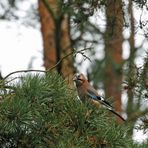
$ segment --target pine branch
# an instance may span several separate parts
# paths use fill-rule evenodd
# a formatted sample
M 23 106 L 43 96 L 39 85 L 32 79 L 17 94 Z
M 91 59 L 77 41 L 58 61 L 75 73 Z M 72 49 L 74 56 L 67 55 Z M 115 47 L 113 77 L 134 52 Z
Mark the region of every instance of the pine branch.
M 2 96 L 3 101 L 1 101 L 0 110 L 0 139 L 5 139 L 0 142 L 0 148 L 10 143 L 10 147 L 16 146 L 17 147 L 28 147 L 28 145 L 32 145 L 32 147 L 50 147 L 60 147 L 62 144 L 62 147 L 91 147 L 95 146 L 98 147 L 102 145 L 102 141 L 105 141 L 109 147 L 116 147 L 120 146 L 125 147 L 132 147 L 129 142 L 132 140 L 128 134 L 128 128 L 125 123 L 125 125 L 116 124 L 118 123 L 113 118 L 109 118 L 106 111 L 102 107 L 98 110 L 89 104 L 81 103 L 76 98 L 75 92 L 69 90 L 63 78 L 58 74 L 50 71 L 47 75 L 29 75 L 24 77 L 19 81 L 22 83 L 15 83 L 16 90 L 15 95 L 11 94 L 6 95 Z M 63 136 L 61 137 L 61 132 Z M 88 116 L 88 112 L 90 113 Z M 9 142 L 11 139 L 11 143 Z

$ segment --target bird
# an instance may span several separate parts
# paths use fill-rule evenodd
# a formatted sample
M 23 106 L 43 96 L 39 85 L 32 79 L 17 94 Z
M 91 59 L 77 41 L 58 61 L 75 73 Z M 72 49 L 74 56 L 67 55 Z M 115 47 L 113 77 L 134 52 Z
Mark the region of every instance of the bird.
M 101 105 L 101 104 L 111 112 L 120 118 L 121 120 L 126 121 L 121 115 L 117 113 L 113 107 L 109 102 L 105 100 L 105 98 L 98 94 L 97 90 L 91 85 L 82 73 L 78 74 L 78 73 L 74 75 L 73 80 L 75 82 L 78 94 L 79 97 L 82 102 L 84 102 L 88 100 L 94 104 Z

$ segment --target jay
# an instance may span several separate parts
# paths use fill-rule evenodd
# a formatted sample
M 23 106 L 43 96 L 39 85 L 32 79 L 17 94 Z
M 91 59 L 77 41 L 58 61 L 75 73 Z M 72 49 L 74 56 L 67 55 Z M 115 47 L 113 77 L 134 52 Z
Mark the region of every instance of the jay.
M 83 74 L 75 74 L 73 80 L 75 82 L 77 89 L 78 94 L 81 101 L 84 102 L 87 100 L 88 100 L 93 103 L 97 105 L 103 104 L 102 105 L 104 106 L 111 112 L 117 116 L 124 121 L 125 121 L 125 119 L 117 113 L 114 109 L 110 104 L 110 103 L 106 101 L 103 97 L 99 95 L 97 91 L 95 90 L 93 86 L 91 86 L 89 82 L 87 80 Z

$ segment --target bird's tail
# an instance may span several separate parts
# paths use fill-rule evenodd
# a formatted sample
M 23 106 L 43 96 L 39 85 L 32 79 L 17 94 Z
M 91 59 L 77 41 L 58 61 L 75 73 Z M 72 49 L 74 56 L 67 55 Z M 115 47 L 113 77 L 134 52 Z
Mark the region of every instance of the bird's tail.
M 106 107 L 109 111 L 113 113 L 117 116 L 124 121 L 126 121 L 124 118 L 115 111 L 114 110 L 112 106 L 113 105 L 111 105 L 102 97 L 98 96 L 97 98 L 98 100 L 96 101 L 98 101 Z
M 123 117 L 113 110 L 111 109 L 108 110 L 110 111 L 116 115 L 117 116 L 124 121 L 126 121 Z

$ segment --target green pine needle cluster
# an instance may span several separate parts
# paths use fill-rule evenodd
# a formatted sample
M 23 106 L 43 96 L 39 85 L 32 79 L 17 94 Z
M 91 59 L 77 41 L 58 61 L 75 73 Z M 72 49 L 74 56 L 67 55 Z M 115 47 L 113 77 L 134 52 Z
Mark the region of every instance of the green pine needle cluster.
M 61 76 L 56 73 L 49 73 L 46 75 L 28 75 L 20 79 L 17 83 L 12 85 L 13 91 L 6 91 L 0 101 L 0 147 L 3 148 L 16 147 L 23 148 L 46 148 L 50 147 L 52 148 L 56 147 L 61 148 L 78 148 L 101 147 L 104 145 L 108 147 L 133 147 L 132 137 L 128 133 L 129 127 L 125 124 L 118 124 L 114 118 L 114 116 L 110 116 L 107 111 L 103 108 L 98 109 L 91 105 L 81 103 L 77 98 L 76 91 L 69 89 L 66 83 Z

